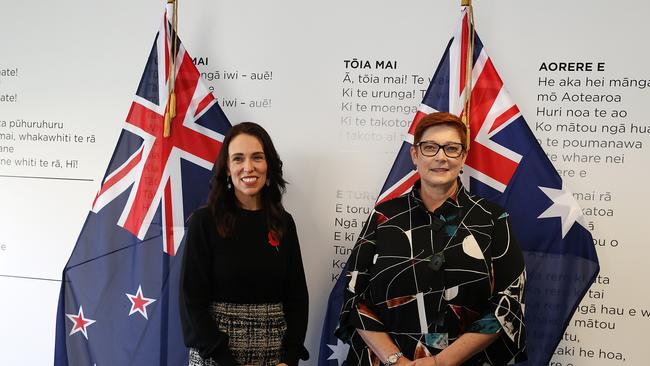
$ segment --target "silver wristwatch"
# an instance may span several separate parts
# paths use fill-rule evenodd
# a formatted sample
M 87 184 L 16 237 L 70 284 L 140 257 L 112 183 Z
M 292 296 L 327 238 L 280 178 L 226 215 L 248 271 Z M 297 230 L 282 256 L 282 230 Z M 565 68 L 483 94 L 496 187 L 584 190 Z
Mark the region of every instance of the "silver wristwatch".
M 387 357 L 387 361 L 383 364 L 386 366 L 391 366 L 397 363 L 399 359 L 403 356 L 403 353 L 401 352 L 397 352 L 393 354 L 392 354 Z

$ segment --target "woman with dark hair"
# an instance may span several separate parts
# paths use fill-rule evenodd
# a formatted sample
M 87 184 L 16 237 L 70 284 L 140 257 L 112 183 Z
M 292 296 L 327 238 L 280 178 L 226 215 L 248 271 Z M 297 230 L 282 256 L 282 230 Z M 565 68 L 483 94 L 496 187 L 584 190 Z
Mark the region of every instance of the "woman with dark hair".
M 190 217 L 181 277 L 180 302 L 185 344 L 190 348 L 189 365 L 217 366 L 244 365 L 298 366 L 299 359 L 307 360 L 309 354 L 303 345 L 307 326 L 308 294 L 295 224 L 290 214 L 285 211 L 281 201 L 286 183 L 282 175 L 282 163 L 267 132 L 258 124 L 245 122 L 233 126 L 225 138 L 214 169 L 215 173 L 206 207 L 199 209 Z
M 420 177 L 411 192 L 376 206 L 351 253 L 346 270 L 348 279 L 337 336 L 351 344 L 347 362 L 351 366 L 391 365 L 400 366 L 500 366 L 526 359 L 523 316 L 525 275 L 523 255 L 513 235 L 507 213 L 498 205 L 466 191 L 459 177 L 468 152 L 468 129 L 457 116 L 447 113 L 432 113 L 422 118 L 416 127 L 410 155 Z

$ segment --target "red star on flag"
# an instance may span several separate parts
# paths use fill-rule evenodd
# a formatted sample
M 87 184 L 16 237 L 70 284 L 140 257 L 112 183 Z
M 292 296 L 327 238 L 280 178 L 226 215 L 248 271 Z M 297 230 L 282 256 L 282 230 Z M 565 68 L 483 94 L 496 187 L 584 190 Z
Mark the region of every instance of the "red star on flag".
M 88 339 L 87 331 L 87 327 L 96 322 L 95 320 L 84 317 L 82 306 L 81 305 L 77 314 L 66 314 L 67 317 L 73 322 L 73 326 L 69 335 L 71 335 L 78 332 L 82 332 L 85 338 Z
M 142 293 L 141 285 L 139 285 L 138 289 L 135 295 L 130 294 L 126 292 L 126 296 L 128 297 L 132 304 L 130 311 L 129 316 L 137 312 L 138 312 L 146 319 L 148 319 L 146 307 L 152 303 L 156 301 L 156 299 L 144 297 Z

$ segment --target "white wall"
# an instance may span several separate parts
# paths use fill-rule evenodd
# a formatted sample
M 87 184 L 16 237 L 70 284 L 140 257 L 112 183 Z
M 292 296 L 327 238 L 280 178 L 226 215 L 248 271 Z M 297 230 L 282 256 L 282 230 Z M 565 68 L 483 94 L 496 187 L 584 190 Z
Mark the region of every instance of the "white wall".
M 370 114 L 364 111 L 342 111 L 342 102 L 411 106 L 419 104 L 422 85 L 414 84 L 411 75 L 431 77 L 458 20 L 459 2 L 451 1 L 263 1 L 232 2 L 199 0 L 180 2 L 180 36 L 191 55 L 208 59 L 201 72 L 220 72 L 220 79 L 212 81 L 217 97 L 248 102 L 270 100 L 270 107 L 222 107 L 232 122 L 255 120 L 269 129 L 285 162 L 287 179 L 291 182 L 285 204 L 296 217 L 308 274 L 311 302 L 308 342 L 313 361 L 317 357 L 320 329 L 333 274 L 341 272 L 333 265 L 347 256 L 335 252 L 335 245 L 350 248 L 354 242 L 334 239 L 334 231 L 357 232 L 360 227 L 338 228 L 334 218 L 362 221 L 366 214 L 336 213 L 336 205 L 370 208 L 392 162 L 405 128 L 344 125 L 341 118 L 384 118 L 410 121 L 413 115 L 398 113 Z M 163 13 L 163 0 L 95 2 L 68 0 L 55 3 L 42 1 L 3 2 L 0 16 L 0 263 L 0 364 L 49 364 L 53 354 L 55 313 L 60 274 L 74 244 L 113 149 Z M 635 88 L 584 87 L 585 78 L 650 79 L 646 66 L 645 25 L 650 3 L 640 0 L 611 1 L 599 0 L 524 2 L 511 0 L 475 1 L 476 27 L 503 80 L 548 154 L 558 154 L 557 169 L 574 170 L 577 176 L 564 178 L 573 192 L 595 194 L 595 200 L 580 200 L 592 225 L 594 238 L 607 244 L 597 247 L 602 266 L 601 283 L 593 286 L 592 298 L 586 298 L 576 319 L 605 321 L 614 330 L 570 326 L 564 347 L 576 353 L 554 357 L 556 365 L 645 365 L 650 354 L 643 337 L 650 324 L 649 317 L 639 313 L 650 310 L 650 295 L 643 280 L 650 275 L 644 239 L 650 234 L 642 209 L 649 204 L 646 189 L 650 116 L 647 89 Z M 345 71 L 355 80 L 364 75 L 407 76 L 406 85 L 354 84 L 357 89 L 416 91 L 405 99 L 348 97 L 343 96 Z M 17 135 L 30 129 L 9 127 L 11 120 L 62 122 L 64 128 L 41 132 L 84 136 L 84 143 L 19 142 Z M 621 102 L 538 102 L 538 94 L 554 92 L 561 98 L 565 92 L 620 95 Z M 547 138 L 572 141 L 638 141 L 639 148 L 567 148 L 548 146 Z M 604 62 L 604 72 L 540 72 L 542 62 Z M 354 59 L 396 61 L 396 70 L 366 70 L 346 68 L 345 61 Z M 573 87 L 539 85 L 539 78 L 579 78 L 584 85 Z M 604 162 L 564 162 L 561 154 L 574 153 L 599 156 Z M 598 132 L 557 132 L 558 124 L 594 125 Z M 537 107 L 562 108 L 562 116 L 537 116 Z M 590 117 L 566 117 L 566 109 L 589 109 Z M 614 135 L 602 131 L 603 125 L 626 126 L 625 132 Z M 271 80 L 253 81 L 250 74 L 272 72 Z M 625 315 L 604 315 L 602 306 L 623 310 Z M 627 111 L 626 119 L 608 116 L 613 109 Z M 36 166 L 16 166 L 16 160 L 35 159 Z M 71 167 L 51 167 L 52 160 L 71 161 Z M 608 117 L 593 117 L 593 108 L 607 109 Z M 237 80 L 223 80 L 224 72 L 239 72 Z M 630 133 L 630 124 L 641 126 L 645 133 Z M 621 163 L 605 163 L 606 156 L 617 156 Z M 373 134 L 378 141 L 358 140 Z

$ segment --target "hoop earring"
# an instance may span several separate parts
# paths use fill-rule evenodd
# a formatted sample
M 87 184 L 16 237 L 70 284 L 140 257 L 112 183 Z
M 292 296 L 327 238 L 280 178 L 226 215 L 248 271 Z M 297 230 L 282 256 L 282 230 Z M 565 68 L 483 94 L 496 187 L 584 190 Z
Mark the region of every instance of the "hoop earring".
M 227 189 L 232 189 L 231 178 L 230 176 L 227 176 L 226 180 L 227 184 Z
M 463 174 L 463 172 L 464 172 L 462 168 L 461 167 L 459 174 Z

